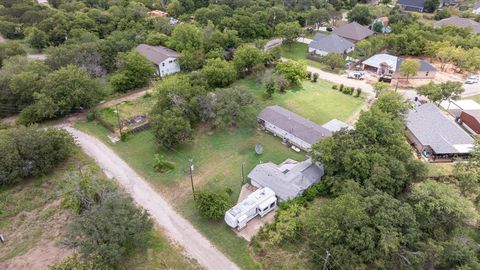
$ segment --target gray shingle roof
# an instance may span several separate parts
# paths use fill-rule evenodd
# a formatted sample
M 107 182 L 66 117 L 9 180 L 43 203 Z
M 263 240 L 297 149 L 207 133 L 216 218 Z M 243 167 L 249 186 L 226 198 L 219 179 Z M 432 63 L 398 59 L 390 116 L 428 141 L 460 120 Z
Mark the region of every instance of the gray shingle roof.
M 331 136 L 332 132 L 317 124 L 294 113 L 279 106 L 275 105 L 274 106 L 270 106 L 261 111 L 258 118 L 268 122 L 286 131 L 300 139 L 312 145 L 324 138 Z
M 363 40 L 369 36 L 374 34 L 374 32 L 366 27 L 361 25 L 356 22 L 351 22 L 353 23 L 346 24 L 334 29 L 334 33 L 341 37 L 357 41 Z
M 279 165 L 270 162 L 257 165 L 248 175 L 248 178 L 252 180 L 252 184 L 258 187 L 267 187 L 273 190 L 280 199 L 287 200 L 296 197 L 313 184 L 319 181 L 324 174 L 323 166 L 313 163 L 311 159 L 306 160 L 298 163 L 293 160 L 287 160 Z
M 426 61 L 424 60 L 419 60 L 420 66 L 418 71 L 424 72 L 437 71 L 437 69 L 432 65 Z M 400 66 L 405 59 L 399 58 L 398 57 L 398 61 L 397 65 L 396 70 L 399 70 L 400 68 Z
M 314 37 L 314 39 L 309 45 L 310 48 L 312 48 L 330 53 L 344 54 L 347 50 L 353 47 L 354 45 L 353 43 L 335 34 L 324 35 L 317 33 Z
M 424 0 L 397 0 L 397 4 L 404 6 L 419 8 L 424 8 Z
M 480 7 L 480 2 L 475 2 L 473 5 L 473 9 L 479 9 Z
M 475 33 L 480 33 L 480 23 L 477 22 L 468 18 L 462 18 L 455 16 L 454 16 L 435 22 L 434 27 L 441 27 L 445 25 L 449 25 L 464 28 L 471 28 L 474 34 Z
M 469 147 L 472 147 L 474 143 L 474 139 L 435 105 L 431 103 L 427 103 L 416 108 L 408 113 L 406 124 L 411 133 L 418 139 L 423 146 L 430 146 L 436 154 L 450 154 L 469 153 Z
M 158 65 L 159 64 L 165 60 L 171 57 L 177 58 L 180 54 L 177 52 L 171 49 L 161 46 L 152 46 L 144 44 L 141 44 L 136 47 L 136 51 L 143 55 L 146 59 L 153 63 Z

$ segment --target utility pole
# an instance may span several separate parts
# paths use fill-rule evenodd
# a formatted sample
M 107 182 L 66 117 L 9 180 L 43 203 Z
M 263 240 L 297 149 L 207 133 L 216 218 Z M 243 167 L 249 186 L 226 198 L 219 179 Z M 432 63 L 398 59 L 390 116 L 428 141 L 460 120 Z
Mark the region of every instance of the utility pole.
M 322 270 L 326 270 L 327 268 L 328 261 L 330 256 L 332 255 L 330 253 L 327 249 L 326 252 L 326 258 L 323 260 L 325 261 L 323 266 Z
M 193 159 L 189 159 L 189 168 L 191 184 L 192 192 L 194 200 L 195 198 L 195 193 L 193 181 Z
M 119 128 L 120 137 L 122 137 L 122 127 L 119 114 L 118 105 L 117 103 L 115 106 L 116 110 L 117 118 L 117 120 Z
M 242 180 L 242 187 L 245 182 L 244 169 L 244 163 L 245 165 L 244 161 L 241 166 Z

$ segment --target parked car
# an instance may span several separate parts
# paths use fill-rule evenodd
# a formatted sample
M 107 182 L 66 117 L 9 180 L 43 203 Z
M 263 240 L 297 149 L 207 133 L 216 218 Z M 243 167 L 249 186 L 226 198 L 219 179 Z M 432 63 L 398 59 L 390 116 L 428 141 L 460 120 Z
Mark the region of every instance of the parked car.
M 331 32 L 333 31 L 333 28 L 331 27 L 326 27 L 326 31 Z
M 354 79 L 361 80 L 365 79 L 365 73 L 361 71 L 352 71 L 347 74 L 348 79 L 349 78 L 353 78 Z
M 392 76 L 390 75 L 384 75 L 379 78 L 379 82 L 391 83 L 392 80 Z
M 472 84 L 479 83 L 480 79 L 480 77 L 478 75 L 475 75 L 468 77 L 466 81 L 465 80 L 465 84 Z

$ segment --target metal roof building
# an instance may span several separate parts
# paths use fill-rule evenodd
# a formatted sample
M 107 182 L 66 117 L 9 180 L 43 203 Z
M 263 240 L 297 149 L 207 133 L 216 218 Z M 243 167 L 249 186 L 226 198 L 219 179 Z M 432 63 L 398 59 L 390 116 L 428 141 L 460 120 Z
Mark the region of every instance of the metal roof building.
M 315 50 L 321 52 L 330 53 L 345 54 L 349 52 L 354 49 L 354 44 L 351 42 L 335 34 L 325 35 L 318 32 L 314 37 L 312 42 L 309 45 L 309 51 Z
M 343 25 L 334 29 L 333 32 L 339 36 L 351 41 L 355 43 L 368 37 L 374 34 L 374 32 L 368 28 L 356 22 L 351 22 L 351 23 Z

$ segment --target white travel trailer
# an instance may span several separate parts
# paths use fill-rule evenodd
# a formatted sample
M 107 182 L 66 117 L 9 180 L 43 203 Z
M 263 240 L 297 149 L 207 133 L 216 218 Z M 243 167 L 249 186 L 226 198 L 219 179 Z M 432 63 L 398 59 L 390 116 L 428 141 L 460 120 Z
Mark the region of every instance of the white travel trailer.
M 262 217 L 264 216 L 277 207 L 277 199 L 275 195 L 274 191 L 267 187 L 259 189 L 254 192 L 241 202 L 230 209 L 225 213 L 225 221 L 230 227 L 235 228 L 239 230 L 243 229 L 249 221 L 258 215 Z

